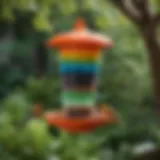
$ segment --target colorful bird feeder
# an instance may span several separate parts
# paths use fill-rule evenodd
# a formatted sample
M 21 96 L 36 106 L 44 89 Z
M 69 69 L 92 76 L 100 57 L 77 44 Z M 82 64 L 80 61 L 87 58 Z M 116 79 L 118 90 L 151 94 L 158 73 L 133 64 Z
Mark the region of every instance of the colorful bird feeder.
M 108 49 L 112 47 L 112 41 L 104 36 L 90 31 L 86 28 L 85 23 L 82 19 L 78 19 L 73 30 L 70 32 L 60 34 L 46 42 L 48 47 L 55 47 L 59 52 L 59 70 L 62 81 L 62 89 L 61 98 L 62 110 L 58 111 L 52 112 L 45 114 L 45 117 L 50 125 L 58 127 L 65 130 L 69 132 L 87 132 L 92 131 L 98 127 L 103 125 L 112 123 L 117 122 L 117 118 L 111 109 L 107 108 L 100 109 L 96 107 L 96 99 L 98 79 L 101 65 L 101 49 Z

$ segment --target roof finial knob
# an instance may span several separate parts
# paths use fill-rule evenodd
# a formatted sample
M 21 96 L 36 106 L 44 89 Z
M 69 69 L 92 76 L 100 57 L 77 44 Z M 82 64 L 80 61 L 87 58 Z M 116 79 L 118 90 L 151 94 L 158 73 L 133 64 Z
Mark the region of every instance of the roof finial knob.
M 83 18 L 78 18 L 75 24 L 74 29 L 79 30 L 83 30 L 87 27 L 86 26 L 85 22 Z

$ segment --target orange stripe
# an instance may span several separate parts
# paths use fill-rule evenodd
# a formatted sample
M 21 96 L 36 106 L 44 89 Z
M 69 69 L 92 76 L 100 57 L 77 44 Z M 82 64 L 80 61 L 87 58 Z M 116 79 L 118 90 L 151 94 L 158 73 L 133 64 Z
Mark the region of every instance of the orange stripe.
M 60 52 L 68 53 L 69 51 L 69 53 L 74 52 L 72 53 L 77 52 L 75 53 L 79 52 L 86 53 L 86 52 L 93 53 L 97 53 L 98 51 L 98 54 L 101 50 L 100 49 L 88 48 L 80 48 L 74 47 L 76 48 L 62 48 L 61 47 Z

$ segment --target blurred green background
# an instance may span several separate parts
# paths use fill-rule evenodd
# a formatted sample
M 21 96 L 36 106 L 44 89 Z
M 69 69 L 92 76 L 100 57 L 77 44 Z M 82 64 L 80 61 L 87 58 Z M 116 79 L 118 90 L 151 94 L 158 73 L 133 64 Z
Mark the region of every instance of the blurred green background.
M 136 26 L 133 25 L 117 8 L 107 1 L 101 0 L 16 0 L 1 0 L 0 19 L 0 160 L 133 160 L 156 160 L 159 154 L 160 134 L 152 90 L 148 59 L 144 45 Z M 80 135 L 71 135 L 49 127 L 43 120 L 34 117 L 32 111 L 34 105 L 38 103 L 42 104 L 45 110 L 53 109 L 60 106 L 59 94 L 60 90 L 60 82 L 57 66 L 56 51 L 47 49 L 44 44 L 46 40 L 57 33 L 70 30 L 78 16 L 82 16 L 88 24 L 89 28 L 111 37 L 115 43 L 114 48 L 105 53 L 103 66 L 98 93 L 98 103 L 112 106 L 119 116 L 121 120 L 120 124 L 116 126 L 104 127 L 93 133 Z M 160 1 L 154 0 L 151 7 L 156 8 Z

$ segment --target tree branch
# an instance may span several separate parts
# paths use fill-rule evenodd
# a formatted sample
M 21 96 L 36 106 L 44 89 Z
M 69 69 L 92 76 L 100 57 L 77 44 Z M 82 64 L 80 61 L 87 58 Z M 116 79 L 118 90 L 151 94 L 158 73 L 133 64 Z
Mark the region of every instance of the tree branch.
M 143 13 L 141 14 L 148 12 L 148 0 L 132 0 L 132 3 L 140 13 Z
M 127 5 L 125 0 L 110 0 L 110 2 L 117 6 L 121 11 L 135 23 L 138 24 L 140 23 L 140 17 L 135 11 L 132 7 L 132 9 Z M 128 1 L 130 0 L 126 0 Z
M 144 26 L 148 25 L 150 22 L 152 18 L 152 12 L 149 7 L 148 0 L 132 0 L 132 3 L 141 17 L 141 25 Z

